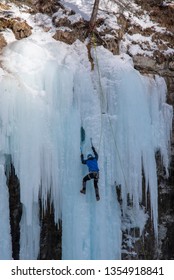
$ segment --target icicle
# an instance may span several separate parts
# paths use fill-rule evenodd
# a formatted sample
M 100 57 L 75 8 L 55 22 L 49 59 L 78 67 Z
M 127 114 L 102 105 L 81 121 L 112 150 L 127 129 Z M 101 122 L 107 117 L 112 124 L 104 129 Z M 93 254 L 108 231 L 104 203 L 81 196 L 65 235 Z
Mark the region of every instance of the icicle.
M 142 197 L 142 165 L 144 170 L 146 189 L 150 191 L 152 215 L 156 237 L 158 233 L 157 179 L 155 153 L 160 150 L 167 173 L 169 158 L 170 135 L 172 116 L 172 108 L 165 103 L 165 82 L 157 77 L 155 79 L 145 78 L 136 71 L 132 65 L 113 55 L 102 47 L 97 48 L 102 85 L 107 106 L 107 114 L 103 115 L 99 95 L 98 75 L 97 71 L 91 72 L 86 47 L 77 40 L 73 46 L 67 46 L 52 39 L 48 42 L 32 37 L 11 44 L 5 49 L 2 62 L 7 72 L 0 72 L 0 85 L 1 89 L 0 98 L 0 153 L 10 155 L 17 175 L 20 182 L 21 201 L 23 205 L 23 212 L 21 226 L 20 259 L 37 258 L 38 252 L 40 230 L 38 214 L 39 210 L 39 195 L 46 207 L 47 195 L 51 193 L 51 200 L 53 204 L 56 224 L 62 217 L 63 223 L 63 259 L 121 259 L 121 209 L 124 215 L 128 209 L 127 200 L 128 193 L 133 207 L 133 212 L 135 224 L 139 218 L 140 204 Z M 87 173 L 87 169 L 80 163 L 80 133 L 81 121 L 86 133 L 83 149 L 85 155 L 90 148 L 90 136 L 99 154 L 99 164 L 100 172 L 99 187 L 102 200 L 96 203 L 92 182 L 88 182 L 87 195 L 82 197 L 80 190 L 83 176 Z M 116 181 L 121 186 L 122 206 L 118 203 L 114 186 Z M 1 176 L 2 185 L 4 190 L 4 166 L 2 163 Z M 141 211 L 142 215 L 146 221 L 146 213 Z M 7 199 L 6 191 L 2 194 Z M 143 227 L 141 223 L 141 232 Z
M 34 203 L 33 202 L 32 220 L 32 224 L 28 225 L 27 224 L 26 210 L 25 206 L 23 206 L 21 222 L 20 223 L 20 259 L 23 260 L 35 260 L 39 257 L 40 235 L 40 228 L 39 213 L 38 204 Z
M 142 199 L 142 165 L 144 171 L 145 177 L 146 191 L 149 187 L 150 195 L 152 216 L 156 238 L 158 234 L 158 192 L 156 164 L 155 157 L 156 151 L 160 150 L 163 160 L 164 165 L 167 174 L 169 159 L 170 135 L 172 119 L 172 107 L 165 103 L 166 97 L 166 86 L 164 80 L 156 75 L 155 80 L 149 77 L 142 77 L 134 68 L 123 61 L 121 62 L 118 57 L 114 56 L 101 47 L 98 50 L 98 57 L 101 79 L 104 89 L 107 93 L 108 115 L 108 126 L 110 126 L 110 133 L 110 143 L 110 149 L 115 155 L 112 165 L 115 170 L 115 181 L 121 185 L 123 202 L 122 209 L 125 214 L 127 210 L 127 194 L 132 199 L 133 205 L 136 209 L 135 214 L 139 209 L 139 205 Z

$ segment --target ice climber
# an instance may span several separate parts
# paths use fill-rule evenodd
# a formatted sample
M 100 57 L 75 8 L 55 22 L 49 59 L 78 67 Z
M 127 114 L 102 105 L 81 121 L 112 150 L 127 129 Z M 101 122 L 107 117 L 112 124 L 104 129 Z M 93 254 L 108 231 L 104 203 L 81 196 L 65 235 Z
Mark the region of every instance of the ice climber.
M 91 147 L 93 151 L 95 156 L 91 155 L 93 154 L 89 154 L 88 153 L 86 161 L 84 158 L 83 153 L 81 153 L 81 160 L 82 164 L 86 164 L 88 166 L 89 172 L 83 179 L 83 186 L 81 190 L 80 191 L 81 193 L 86 194 L 86 181 L 93 179 L 94 179 L 94 186 L 96 198 L 98 200 L 100 199 L 98 185 L 99 173 L 98 162 L 98 155 L 94 147 L 93 146 Z

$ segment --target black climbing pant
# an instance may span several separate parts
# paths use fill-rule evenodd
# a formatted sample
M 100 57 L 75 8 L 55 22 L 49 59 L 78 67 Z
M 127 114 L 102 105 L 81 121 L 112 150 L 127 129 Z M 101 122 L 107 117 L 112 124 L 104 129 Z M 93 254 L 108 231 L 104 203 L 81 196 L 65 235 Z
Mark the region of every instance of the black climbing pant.
M 89 180 L 94 179 L 94 186 L 96 197 L 99 197 L 98 181 L 99 177 L 99 172 L 90 172 L 90 173 L 86 175 L 83 179 L 83 187 L 82 189 L 85 194 L 86 190 L 86 182 Z

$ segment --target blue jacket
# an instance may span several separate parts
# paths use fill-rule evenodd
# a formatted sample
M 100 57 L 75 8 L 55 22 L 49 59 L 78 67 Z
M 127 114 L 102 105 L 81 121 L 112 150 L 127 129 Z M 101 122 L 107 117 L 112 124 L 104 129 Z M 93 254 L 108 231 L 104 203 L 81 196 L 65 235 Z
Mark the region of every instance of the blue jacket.
M 89 172 L 97 172 L 99 171 L 98 164 L 97 159 L 98 161 L 98 156 L 97 152 L 96 152 L 94 147 L 92 147 L 92 149 L 94 153 L 95 157 L 91 157 L 88 159 L 84 160 L 84 158 L 83 154 L 81 154 L 81 158 L 82 164 L 86 164 L 88 166 Z

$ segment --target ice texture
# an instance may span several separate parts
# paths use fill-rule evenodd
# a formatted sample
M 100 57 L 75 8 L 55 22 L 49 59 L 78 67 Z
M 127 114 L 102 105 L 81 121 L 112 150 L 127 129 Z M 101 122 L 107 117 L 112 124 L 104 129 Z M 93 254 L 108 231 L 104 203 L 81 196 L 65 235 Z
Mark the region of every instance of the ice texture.
M 0 220 L 0 259 L 11 259 L 11 238 L 9 228 L 9 214 L 8 193 L 5 181 L 5 158 L 9 154 L 20 184 L 20 197 L 23 208 L 23 212 L 21 222 L 20 259 L 37 259 L 39 251 L 40 228 L 39 217 L 39 196 L 45 208 L 47 201 L 47 196 L 49 192 L 53 204 L 56 224 L 61 218 L 63 227 L 62 238 L 62 259 L 120 259 L 122 238 L 121 227 L 121 210 L 117 198 L 115 188 L 116 183 L 121 185 L 122 201 L 122 214 L 127 212 L 127 194 L 133 200 L 134 220 L 139 219 L 138 213 L 142 199 L 142 177 L 144 172 L 146 191 L 150 192 L 152 218 L 156 237 L 158 236 L 158 192 L 156 162 L 155 156 L 157 151 L 161 153 L 163 164 L 167 175 L 168 170 L 171 126 L 172 120 L 172 107 L 166 104 L 166 86 L 164 80 L 157 76 L 155 78 L 142 76 L 134 67 L 130 59 L 114 55 L 101 46 L 92 52 L 95 66 L 92 72 L 85 45 L 78 41 L 70 46 L 45 37 L 32 35 L 28 38 L 11 43 L 5 48 L 1 57 L 3 68 L 0 73 L 0 157 L 4 159 L 0 165 L 0 198 L 3 202 L 0 206 L 0 211 L 4 213 Z M 82 146 L 84 156 L 91 151 L 90 136 L 99 155 L 100 177 L 99 181 L 100 201 L 96 202 L 92 181 L 87 183 L 87 192 L 85 197 L 80 192 L 83 177 L 87 172 L 87 168 L 80 163 L 80 129 L 82 125 L 87 135 Z M 4 251 L 3 246 L 7 246 L 8 250 Z

